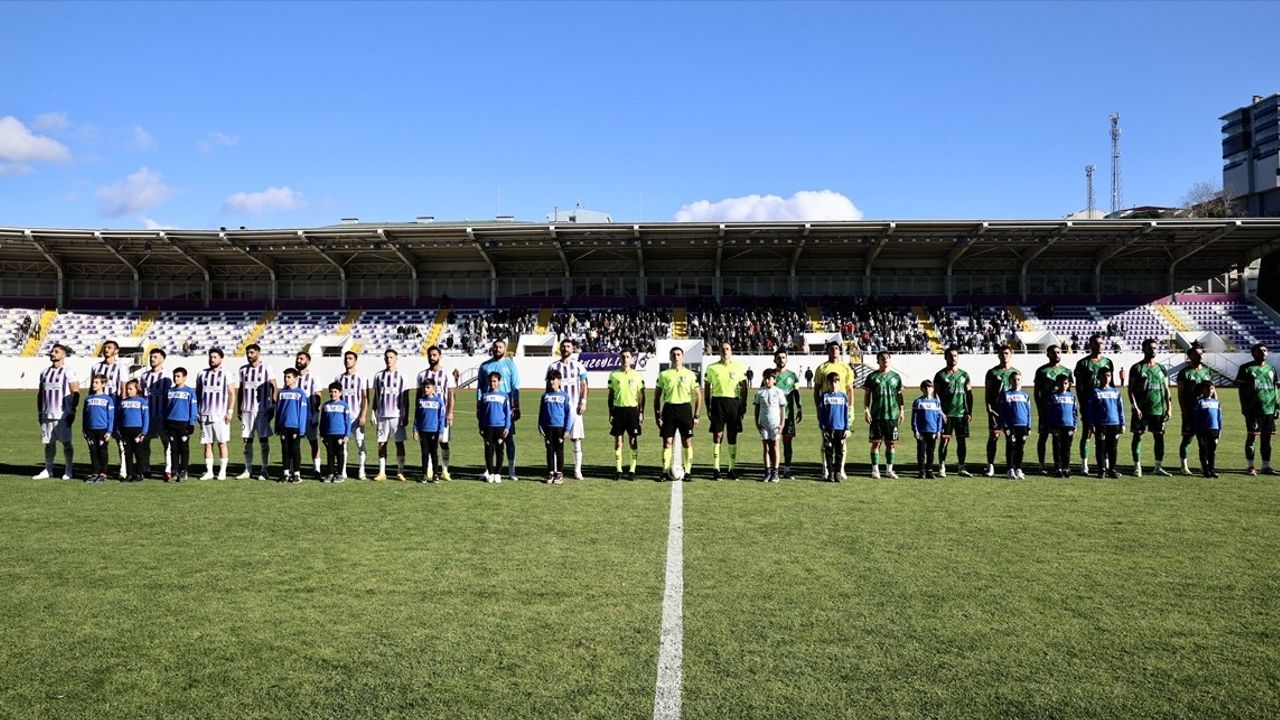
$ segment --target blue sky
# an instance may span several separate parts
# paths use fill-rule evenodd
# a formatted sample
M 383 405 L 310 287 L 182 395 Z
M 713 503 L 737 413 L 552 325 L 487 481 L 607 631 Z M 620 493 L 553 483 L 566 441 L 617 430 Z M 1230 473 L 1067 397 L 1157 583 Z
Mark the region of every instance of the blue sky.
M 1084 164 L 1094 163 L 1098 207 L 1109 206 L 1108 114 L 1120 112 L 1126 204 L 1176 204 L 1194 182 L 1220 182 L 1220 114 L 1280 89 L 1280 50 L 1267 34 L 1280 25 L 1280 3 L 905 3 L 707 4 L 392 4 L 296 3 L 0 4 L 8 68 L 0 77 L 0 225 L 98 227 L 270 227 L 330 224 L 347 215 L 372 220 L 491 218 L 500 212 L 531 220 L 578 202 L 623 220 L 655 221 L 682 216 L 860 213 L 867 218 L 1058 217 L 1085 206 Z M 774 202 L 742 200 L 752 194 L 781 196 Z M 793 202 L 795 192 L 831 190 Z

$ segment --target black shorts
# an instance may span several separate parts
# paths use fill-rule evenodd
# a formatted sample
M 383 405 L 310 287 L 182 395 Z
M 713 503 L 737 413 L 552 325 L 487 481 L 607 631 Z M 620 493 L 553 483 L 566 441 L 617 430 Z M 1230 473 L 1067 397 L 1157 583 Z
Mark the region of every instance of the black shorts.
M 784 419 L 782 430 L 782 436 L 788 438 L 793 438 L 796 434 L 796 424 L 793 418 Z
M 615 407 L 612 412 L 610 435 L 614 437 L 620 437 L 625 434 L 631 437 L 639 437 L 642 431 L 640 419 L 640 412 L 638 407 Z
M 682 404 L 667 404 L 663 406 L 661 415 L 662 423 L 659 435 L 664 439 L 673 438 L 677 431 L 686 439 L 692 437 L 693 427 L 693 413 L 691 404 L 686 403 Z
M 738 397 L 711 397 L 709 407 L 710 432 L 717 433 L 728 431 L 736 433 L 742 433 L 742 424 L 741 405 Z
M 1271 415 L 1250 414 L 1245 416 L 1245 422 L 1248 433 L 1275 433 L 1277 424 L 1275 416 Z
M 1004 430 L 1003 422 L 998 414 L 988 413 L 988 427 L 989 435 L 995 435 Z
M 944 418 L 942 435 L 965 438 L 969 437 L 970 432 L 969 428 L 970 424 L 969 420 L 963 416 L 949 416 Z
M 899 438 L 899 430 L 896 422 L 891 420 L 872 420 L 869 430 L 869 442 L 883 441 L 896 442 Z
M 1144 414 L 1141 419 L 1134 418 L 1132 424 L 1132 430 L 1134 434 L 1142 434 L 1149 432 L 1156 434 L 1163 434 L 1166 428 L 1167 420 L 1161 415 Z

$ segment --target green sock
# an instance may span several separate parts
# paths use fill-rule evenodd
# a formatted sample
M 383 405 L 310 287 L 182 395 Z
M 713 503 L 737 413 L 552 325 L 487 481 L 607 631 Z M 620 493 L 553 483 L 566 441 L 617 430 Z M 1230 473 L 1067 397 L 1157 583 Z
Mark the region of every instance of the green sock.
M 1133 438 L 1131 446 L 1132 452 L 1132 459 L 1135 466 L 1140 465 L 1141 463 L 1141 453 L 1143 437 L 1142 435 L 1135 434 Z
M 663 467 L 664 471 L 668 471 L 672 468 L 673 454 L 673 448 L 669 447 L 664 447 L 663 452 Z
M 870 458 L 871 464 L 873 469 L 878 469 L 879 461 L 879 451 L 872 451 L 870 454 Z
M 721 470 L 721 444 L 715 443 L 713 446 L 713 469 L 717 471 Z
M 728 466 L 730 471 L 734 470 L 736 463 L 737 448 L 736 444 L 728 444 L 729 454 L 729 461 Z
M 687 473 L 691 472 L 693 463 L 693 449 L 692 446 L 683 448 L 683 455 L 685 471 Z
M 615 454 L 616 472 L 622 472 L 622 452 L 621 448 L 615 448 Z
M 630 463 L 629 472 L 634 473 L 636 469 L 638 461 L 638 448 L 632 448 L 630 455 Z
M 887 450 L 887 466 L 891 469 L 895 462 L 896 456 L 896 448 L 891 448 Z

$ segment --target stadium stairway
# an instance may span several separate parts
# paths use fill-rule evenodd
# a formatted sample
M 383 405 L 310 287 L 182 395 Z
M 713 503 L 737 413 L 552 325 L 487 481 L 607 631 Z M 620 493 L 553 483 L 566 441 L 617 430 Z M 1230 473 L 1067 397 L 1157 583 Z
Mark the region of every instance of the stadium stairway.
M 1020 331 L 1031 331 L 1033 328 L 1032 323 L 1021 307 L 1016 305 L 1009 305 L 1005 307 L 1019 323 Z
M 131 337 L 138 338 L 144 337 L 159 315 L 159 310 L 147 310 L 141 317 L 131 333 Z
M 1194 325 L 1180 310 L 1169 304 L 1161 304 L 1153 306 L 1158 316 L 1159 315 L 1166 325 L 1175 331 L 1188 332 L 1195 329 Z
M 683 306 L 673 308 L 672 339 L 684 339 L 688 337 L 687 311 Z
M 351 329 L 358 321 L 363 311 L 362 308 L 351 308 L 346 314 L 336 329 L 336 334 L 341 337 L 345 337 L 350 334 Z
M 274 320 L 278 313 L 276 310 L 267 310 L 262 315 L 253 328 L 240 344 L 235 353 L 236 356 L 244 356 L 249 345 L 256 343 L 258 339 L 262 336 L 269 324 Z
M 542 307 L 539 311 L 535 332 L 534 334 L 541 335 L 548 334 L 554 310 L 550 307 Z
M 42 343 L 42 339 L 47 336 L 49 330 L 52 326 L 58 315 L 57 310 L 44 310 L 41 315 L 38 324 L 39 332 L 31 335 L 28 339 L 21 354 L 25 357 L 35 357 L 40 349 Z
M 932 320 L 923 306 L 913 306 L 912 310 L 917 320 L 918 325 L 925 334 L 928 340 L 930 352 L 935 353 L 940 353 L 944 350 L 940 337 Z
M 437 311 L 432 326 L 428 332 L 422 346 L 420 354 L 426 357 L 428 349 L 437 344 L 444 331 L 445 325 L 450 313 L 449 309 L 441 307 Z
M 810 321 L 810 331 L 814 333 L 820 333 L 825 332 L 825 323 L 820 308 L 816 306 L 807 306 L 806 310 Z

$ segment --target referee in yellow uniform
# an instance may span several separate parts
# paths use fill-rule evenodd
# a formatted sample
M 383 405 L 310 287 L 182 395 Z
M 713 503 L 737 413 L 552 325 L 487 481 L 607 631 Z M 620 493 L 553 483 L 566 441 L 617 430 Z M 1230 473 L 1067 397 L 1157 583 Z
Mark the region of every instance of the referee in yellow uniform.
M 713 465 L 712 480 L 720 480 L 721 446 L 726 434 L 729 448 L 728 476 L 735 481 L 738 477 L 736 466 L 737 438 L 743 427 L 742 422 L 746 407 L 748 386 L 745 367 L 732 359 L 732 349 L 729 342 L 720 342 L 719 347 L 719 360 L 708 365 L 704 371 L 704 391 L 709 409 L 710 427 L 713 443 Z
M 698 422 L 701 409 L 701 400 L 697 390 L 697 375 L 683 365 L 683 349 L 674 346 L 670 352 L 671 366 L 659 373 L 654 392 L 654 410 L 655 418 L 663 444 L 663 480 L 673 479 L 671 474 L 673 455 L 673 439 L 676 432 L 681 434 L 683 450 L 684 482 L 691 482 L 693 430 Z

